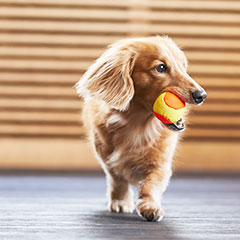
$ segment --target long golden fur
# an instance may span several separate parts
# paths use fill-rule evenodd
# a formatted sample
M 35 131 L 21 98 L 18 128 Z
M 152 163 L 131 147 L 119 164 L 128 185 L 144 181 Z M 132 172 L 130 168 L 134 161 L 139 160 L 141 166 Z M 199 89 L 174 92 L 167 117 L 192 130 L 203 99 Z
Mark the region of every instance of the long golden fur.
M 138 185 L 138 200 L 136 206 L 137 213 L 150 221 L 159 221 L 163 216 L 163 210 L 161 204 L 161 197 L 167 186 L 172 173 L 172 160 L 180 132 L 170 130 L 154 117 L 152 109 L 154 101 L 162 92 L 172 91 L 187 103 L 194 103 L 192 93 L 197 90 L 203 90 L 187 73 L 188 64 L 184 54 L 169 37 L 152 37 L 120 40 L 109 47 L 86 72 L 76 85 L 77 91 L 84 100 L 83 119 L 96 155 L 105 172 L 107 179 L 109 202 L 109 210 L 115 212 L 131 212 L 135 209 L 129 184 Z M 164 64 L 167 68 L 166 72 L 158 72 L 155 67 Z

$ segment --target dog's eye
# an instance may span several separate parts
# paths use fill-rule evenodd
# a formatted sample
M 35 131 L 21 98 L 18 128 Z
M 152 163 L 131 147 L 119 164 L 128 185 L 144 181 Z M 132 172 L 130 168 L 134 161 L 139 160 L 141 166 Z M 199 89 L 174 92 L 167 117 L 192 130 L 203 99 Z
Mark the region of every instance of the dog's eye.
M 162 64 L 161 64 L 157 66 L 156 65 L 155 70 L 159 73 L 163 73 L 167 71 L 167 69 L 166 65 Z

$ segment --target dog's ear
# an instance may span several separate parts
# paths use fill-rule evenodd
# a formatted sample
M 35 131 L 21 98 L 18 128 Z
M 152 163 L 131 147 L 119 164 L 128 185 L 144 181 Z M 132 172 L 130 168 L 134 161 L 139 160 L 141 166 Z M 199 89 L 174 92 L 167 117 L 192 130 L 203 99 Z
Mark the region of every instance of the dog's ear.
M 77 92 L 85 99 L 94 98 L 105 101 L 109 106 L 118 110 L 123 111 L 127 109 L 131 100 L 134 95 L 134 84 L 131 75 L 133 68 L 135 60 L 135 54 L 128 47 L 119 44 L 115 44 L 108 49 L 105 53 L 99 57 L 93 65 L 92 64 L 76 85 Z

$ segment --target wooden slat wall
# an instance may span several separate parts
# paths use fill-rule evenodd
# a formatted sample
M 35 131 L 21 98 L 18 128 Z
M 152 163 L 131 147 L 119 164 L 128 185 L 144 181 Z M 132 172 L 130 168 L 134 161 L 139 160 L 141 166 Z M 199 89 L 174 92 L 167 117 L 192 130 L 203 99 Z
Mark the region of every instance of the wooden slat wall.
M 0 168 L 42 168 L 47 169 L 98 168 L 97 164 L 86 141 L 80 119 L 81 103 L 72 87 L 78 80 L 89 65 L 103 52 L 107 45 L 121 38 L 139 36 L 146 36 L 168 34 L 183 48 L 190 62 L 190 74 L 208 91 L 208 99 L 202 107 L 192 107 L 192 112 L 188 129 L 185 133 L 185 140 L 182 147 L 183 151 L 178 156 L 182 163 L 177 165 L 179 169 L 186 170 L 240 170 L 238 152 L 240 138 L 240 1 L 148 0 L 125 0 L 121 1 L 99 0 L 0 0 L 0 142 L 3 147 L 0 151 Z

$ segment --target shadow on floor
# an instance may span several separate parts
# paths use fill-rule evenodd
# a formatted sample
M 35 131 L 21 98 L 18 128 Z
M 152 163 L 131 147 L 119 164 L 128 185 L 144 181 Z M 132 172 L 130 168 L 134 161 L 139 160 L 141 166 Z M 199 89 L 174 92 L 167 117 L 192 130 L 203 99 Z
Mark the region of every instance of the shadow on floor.
M 84 230 L 86 235 L 84 237 L 91 236 L 91 238 L 108 239 L 145 239 L 162 239 L 166 240 L 171 239 L 178 239 L 175 233 L 175 230 L 169 219 L 166 217 L 160 222 L 149 222 L 139 217 L 135 211 L 133 214 L 119 213 L 113 213 L 106 211 L 98 211 L 97 213 L 96 211 L 90 220 L 89 218 L 86 224 L 90 227 Z

